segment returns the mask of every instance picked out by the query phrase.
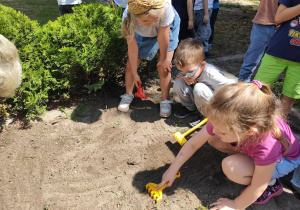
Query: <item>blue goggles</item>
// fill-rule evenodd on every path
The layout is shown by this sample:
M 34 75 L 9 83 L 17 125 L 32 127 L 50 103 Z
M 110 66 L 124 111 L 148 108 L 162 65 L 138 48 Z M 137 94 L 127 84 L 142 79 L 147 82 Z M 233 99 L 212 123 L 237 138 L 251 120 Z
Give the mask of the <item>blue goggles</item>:
M 197 72 L 200 67 L 201 63 L 194 72 L 195 73 L 185 73 L 187 74 L 181 73 L 177 68 L 176 74 L 182 76 L 189 77 L 193 77 Z

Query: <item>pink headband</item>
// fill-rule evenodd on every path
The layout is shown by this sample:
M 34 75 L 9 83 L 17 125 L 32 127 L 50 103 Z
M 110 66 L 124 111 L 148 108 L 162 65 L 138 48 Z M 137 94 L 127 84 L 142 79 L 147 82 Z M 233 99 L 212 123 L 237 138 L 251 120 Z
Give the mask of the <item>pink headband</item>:
M 254 80 L 250 82 L 258 86 L 259 89 L 263 88 L 262 87 L 262 83 L 261 82 L 257 80 Z

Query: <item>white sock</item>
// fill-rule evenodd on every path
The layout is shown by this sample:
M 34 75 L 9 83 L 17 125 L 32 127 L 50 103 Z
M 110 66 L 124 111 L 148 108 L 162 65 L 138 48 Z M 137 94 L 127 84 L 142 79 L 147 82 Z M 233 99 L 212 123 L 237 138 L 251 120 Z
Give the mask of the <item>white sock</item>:
M 271 186 L 275 184 L 276 183 L 276 179 L 272 179 L 268 185 Z

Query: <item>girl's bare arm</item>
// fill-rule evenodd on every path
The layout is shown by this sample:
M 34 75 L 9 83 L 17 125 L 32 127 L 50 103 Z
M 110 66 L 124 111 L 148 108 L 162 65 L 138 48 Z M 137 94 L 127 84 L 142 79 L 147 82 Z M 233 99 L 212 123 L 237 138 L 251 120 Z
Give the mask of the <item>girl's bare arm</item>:
M 265 166 L 259 166 L 255 165 L 255 168 L 251 183 L 243 192 L 240 196 L 233 200 L 235 204 L 237 209 L 243 209 L 249 206 L 259 198 L 266 189 L 268 185 L 272 178 L 272 176 L 276 166 L 276 162 L 273 163 Z
M 168 186 L 171 186 L 174 180 L 175 176 L 177 172 L 184 163 L 201 147 L 207 142 L 210 137 L 211 139 L 211 137 L 206 130 L 206 126 L 204 126 L 201 130 L 185 143 L 184 145 L 167 171 L 163 175 L 161 184 L 158 187 L 158 189 L 166 183 L 168 182 Z
M 169 36 L 170 26 L 172 25 L 170 25 L 166 27 L 160 27 L 159 30 L 157 38 L 159 46 L 160 53 L 159 54 L 159 61 L 157 65 L 158 68 L 160 66 L 165 70 L 171 71 L 170 67 L 171 61 L 172 60 L 167 60 L 167 56 L 169 43 L 170 39 Z

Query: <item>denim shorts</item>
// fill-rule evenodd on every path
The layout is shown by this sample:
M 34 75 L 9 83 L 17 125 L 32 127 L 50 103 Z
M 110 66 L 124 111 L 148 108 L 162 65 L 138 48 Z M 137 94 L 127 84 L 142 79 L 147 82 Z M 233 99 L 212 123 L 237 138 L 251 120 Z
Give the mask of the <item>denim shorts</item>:
M 300 164 L 300 158 L 299 158 L 295 160 L 291 160 L 283 157 L 281 161 L 279 162 L 277 162 L 276 167 L 273 174 L 272 179 L 277 179 L 286 175 L 296 169 Z
M 137 33 L 135 34 L 139 50 L 138 54 L 138 58 L 139 57 L 146 60 L 152 60 L 155 56 L 159 48 L 157 37 L 143 37 L 139 35 Z M 170 28 L 169 35 L 170 39 L 168 48 L 168 52 L 173 51 L 177 48 L 179 40 L 179 38 L 180 20 L 179 16 L 175 9 L 173 8 L 175 15 L 175 16 Z

